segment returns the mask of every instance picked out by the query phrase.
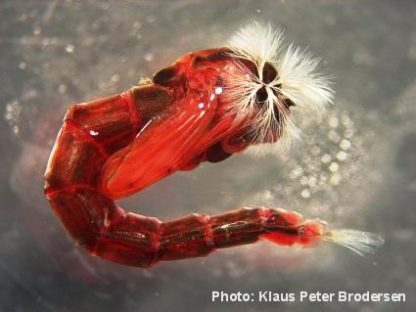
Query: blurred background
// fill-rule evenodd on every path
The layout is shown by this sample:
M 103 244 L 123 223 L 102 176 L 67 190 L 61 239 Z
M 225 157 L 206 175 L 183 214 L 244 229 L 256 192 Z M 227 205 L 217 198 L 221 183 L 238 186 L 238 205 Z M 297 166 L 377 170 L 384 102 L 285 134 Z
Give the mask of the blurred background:
M 413 311 L 416 303 L 416 122 L 416 5 L 414 1 L 361 0 L 351 1 L 78 1 L 4 1 L 0 1 L 0 199 L 0 311 L 340 311 Z M 92 257 L 77 247 L 68 237 L 43 196 L 43 173 L 50 150 L 68 105 L 123 91 L 167 65 L 186 52 L 222 45 L 233 32 L 251 20 L 268 22 L 285 29 L 287 41 L 309 49 L 312 54 L 323 58 L 322 69 L 333 78 L 336 95 L 335 104 L 324 117 L 294 113 L 298 125 L 303 131 L 302 137 L 291 149 L 281 150 L 260 159 L 247 155 L 236 156 L 218 164 L 204 164 L 194 171 L 178 173 L 120 203 L 126 209 L 166 220 L 193 212 L 217 213 L 246 205 L 280 207 L 298 211 L 308 217 L 319 217 L 336 226 L 376 232 L 385 237 L 387 243 L 371 258 L 362 258 L 341 247 L 324 244 L 310 249 L 282 248 L 267 242 L 215 252 L 208 257 L 160 264 L 149 270 L 125 267 Z M 269 290 L 276 292 L 323 291 L 335 292 L 342 290 L 357 292 L 374 291 L 407 293 L 407 302 L 402 304 L 380 303 L 211 303 L 212 290 L 255 292 Z

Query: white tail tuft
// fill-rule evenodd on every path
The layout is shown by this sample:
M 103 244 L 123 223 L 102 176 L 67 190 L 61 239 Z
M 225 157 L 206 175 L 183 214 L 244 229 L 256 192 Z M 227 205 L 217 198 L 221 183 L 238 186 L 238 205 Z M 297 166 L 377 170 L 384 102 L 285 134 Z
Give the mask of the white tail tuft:
M 384 244 L 384 239 L 380 236 L 374 233 L 360 231 L 354 230 L 343 229 L 341 230 L 335 230 L 325 233 L 322 240 L 333 242 L 343 246 L 362 256 L 366 256 L 374 254 L 377 249 Z

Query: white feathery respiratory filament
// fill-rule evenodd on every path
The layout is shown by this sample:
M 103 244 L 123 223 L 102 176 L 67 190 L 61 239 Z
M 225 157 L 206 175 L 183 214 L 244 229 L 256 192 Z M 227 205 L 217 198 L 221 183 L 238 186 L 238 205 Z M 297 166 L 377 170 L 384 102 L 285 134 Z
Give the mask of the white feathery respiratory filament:
M 273 142 L 271 133 L 276 133 L 281 137 L 295 137 L 298 130 L 291 120 L 289 104 L 301 108 L 310 108 L 316 111 L 322 111 L 332 100 L 333 93 L 329 79 L 317 72 L 320 60 L 314 58 L 307 52 L 294 47 L 291 43 L 285 50 L 283 46 L 284 35 L 282 31 L 273 29 L 270 25 L 264 25 L 254 22 L 239 30 L 228 42 L 228 47 L 235 58 L 241 60 L 246 60 L 252 63 L 256 69 L 256 74 L 242 62 L 238 62 L 238 73 L 229 73 L 225 80 L 226 95 L 234 105 L 230 109 L 235 115 L 238 122 L 253 114 L 257 115 L 249 125 L 254 143 L 269 143 Z M 265 97 L 261 102 L 258 98 L 259 94 Z

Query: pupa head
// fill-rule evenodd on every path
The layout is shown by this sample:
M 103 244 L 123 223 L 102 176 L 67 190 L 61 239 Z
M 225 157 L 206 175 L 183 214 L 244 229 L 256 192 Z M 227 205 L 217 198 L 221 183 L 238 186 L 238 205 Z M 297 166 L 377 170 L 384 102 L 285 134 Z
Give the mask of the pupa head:
M 284 48 L 282 31 L 273 29 L 270 25 L 264 25 L 254 22 L 239 30 L 228 42 L 229 53 L 236 59 L 238 70 L 229 72 L 224 78 L 225 90 L 224 94 L 232 104 L 229 108 L 230 112 L 235 114 L 237 121 L 248 120 L 245 137 L 253 145 L 272 143 L 281 138 L 292 138 L 297 136 L 297 128 L 291 119 L 291 109 L 320 112 L 332 101 L 333 94 L 330 81 L 317 71 L 321 59 L 315 59 L 307 52 L 291 45 Z

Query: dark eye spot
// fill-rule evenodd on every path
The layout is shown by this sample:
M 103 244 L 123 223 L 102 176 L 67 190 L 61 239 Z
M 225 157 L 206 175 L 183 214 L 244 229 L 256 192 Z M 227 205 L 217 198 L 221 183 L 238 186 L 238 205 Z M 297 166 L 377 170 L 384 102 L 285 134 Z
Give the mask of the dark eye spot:
M 277 76 L 277 72 L 276 70 L 270 63 L 266 63 L 263 68 L 262 74 L 263 76 L 263 82 L 267 84 L 273 81 Z
M 277 72 L 275 68 L 269 63 L 266 63 L 263 68 L 262 74 L 262 78 L 264 83 L 267 84 L 273 81 L 277 76 Z M 262 104 L 267 100 L 268 96 L 267 91 L 265 86 L 264 86 L 258 90 L 256 94 L 256 99 L 258 104 Z M 272 89 L 272 92 L 277 96 L 276 90 Z M 280 88 L 282 86 L 279 84 L 274 87 Z
M 289 107 L 296 106 L 294 102 L 287 98 L 286 97 L 285 102 L 286 107 L 291 108 Z
M 263 87 L 258 90 L 256 94 L 256 100 L 258 104 L 262 104 L 267 100 L 268 96 L 265 85 Z
M 176 71 L 174 67 L 172 66 L 165 68 L 156 73 L 153 77 L 153 82 L 160 85 L 164 86 L 168 84 L 175 76 L 176 75 Z

